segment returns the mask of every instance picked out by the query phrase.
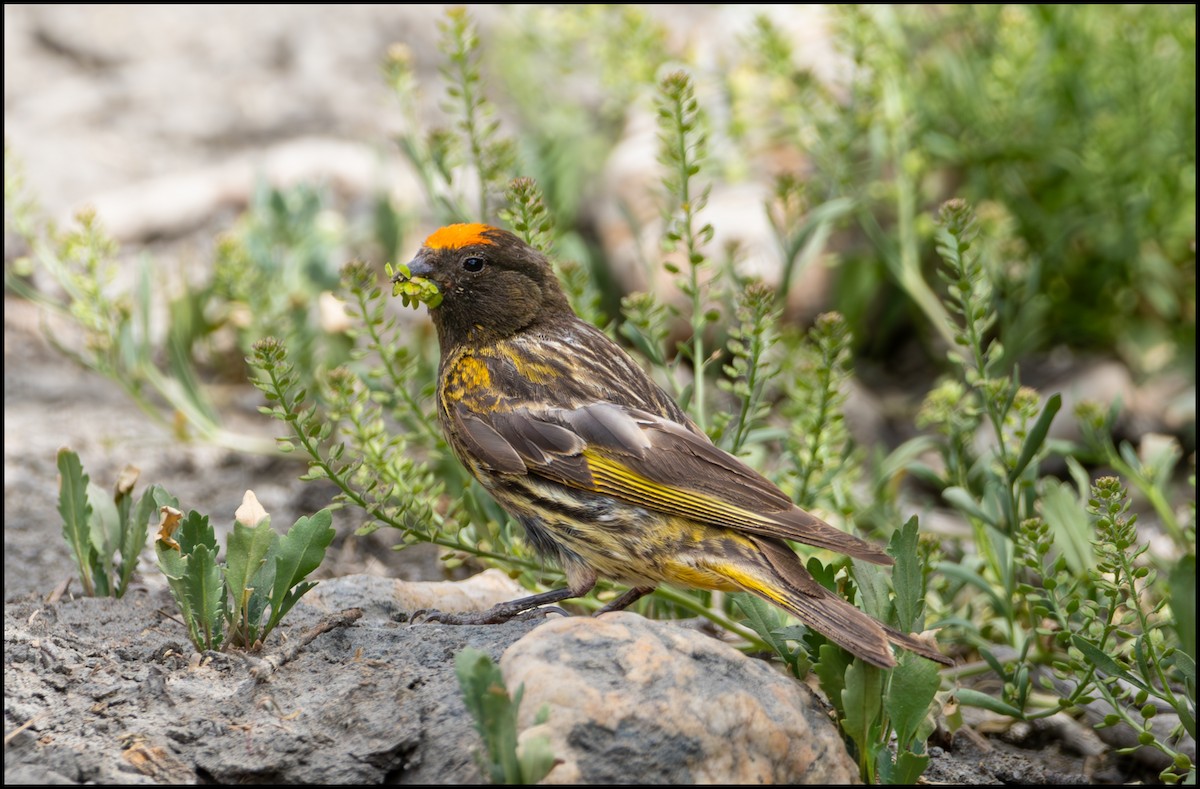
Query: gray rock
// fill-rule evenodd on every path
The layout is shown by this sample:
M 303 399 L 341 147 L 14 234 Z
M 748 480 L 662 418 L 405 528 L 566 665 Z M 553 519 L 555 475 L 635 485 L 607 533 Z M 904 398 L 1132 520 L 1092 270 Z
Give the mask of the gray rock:
M 546 776 L 545 783 L 740 784 L 773 783 L 831 784 L 857 782 L 859 774 L 835 727 L 815 696 L 803 685 L 723 643 L 694 631 L 621 612 L 594 618 L 573 617 L 548 621 L 506 650 L 500 664 L 510 691 L 525 685 L 519 721 L 523 739 L 548 736 L 555 757 L 562 761 Z M 534 718 L 544 706 L 549 714 L 548 722 L 534 727 Z
M 444 783 L 478 782 L 481 778 L 473 756 L 481 744 L 459 695 L 452 657 L 467 645 L 499 658 L 501 651 L 537 623 L 521 622 L 482 627 L 408 626 L 374 614 L 387 606 L 373 606 L 357 625 L 324 633 L 263 681 L 251 677 L 251 663 L 235 652 L 193 656 L 181 625 L 158 613 L 175 611 L 175 603 L 164 594 L 132 594 L 121 600 L 83 598 L 47 605 L 35 599 L 10 602 L 5 606 L 5 703 L 7 732 L 29 722 L 6 749 L 6 775 L 102 783 L 381 783 L 385 782 Z M 267 652 L 278 649 L 283 637 L 296 638 L 321 619 L 323 599 L 353 597 L 348 587 L 366 588 L 371 579 L 361 577 L 324 582 L 326 596 L 297 606 L 283 627 L 269 638 Z

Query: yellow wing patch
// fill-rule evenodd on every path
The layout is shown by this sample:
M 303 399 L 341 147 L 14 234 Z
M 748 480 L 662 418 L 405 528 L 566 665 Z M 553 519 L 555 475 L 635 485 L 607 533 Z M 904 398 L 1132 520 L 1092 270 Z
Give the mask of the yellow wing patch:
M 583 453 L 595 483 L 595 489 L 655 510 L 663 511 L 711 524 L 737 528 L 764 524 L 764 519 L 756 514 L 713 497 L 694 491 L 680 489 L 658 483 L 639 474 L 620 463 L 586 448 Z
M 427 248 L 435 250 L 452 249 L 458 249 L 469 246 L 482 244 L 491 245 L 495 242 L 483 234 L 496 229 L 491 226 L 479 223 L 460 223 L 443 227 L 433 233 L 425 240 L 424 244 Z

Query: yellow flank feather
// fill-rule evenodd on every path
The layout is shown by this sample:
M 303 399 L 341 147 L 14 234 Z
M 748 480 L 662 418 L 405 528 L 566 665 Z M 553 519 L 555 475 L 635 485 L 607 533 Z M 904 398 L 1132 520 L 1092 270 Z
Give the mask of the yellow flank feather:
M 742 588 L 722 575 L 704 567 L 698 567 L 672 558 L 663 566 L 665 581 L 688 588 L 693 588 L 723 591 L 738 591 Z
M 718 574 L 740 589 L 758 594 L 786 608 L 787 596 L 783 592 L 766 584 L 763 580 L 747 573 L 735 565 L 725 562 L 708 564 Z
M 483 234 L 494 229 L 490 225 L 476 223 L 463 223 L 450 225 L 437 230 L 426 239 L 424 244 L 427 248 L 435 250 L 452 249 L 457 249 L 480 244 L 491 245 L 496 243 Z

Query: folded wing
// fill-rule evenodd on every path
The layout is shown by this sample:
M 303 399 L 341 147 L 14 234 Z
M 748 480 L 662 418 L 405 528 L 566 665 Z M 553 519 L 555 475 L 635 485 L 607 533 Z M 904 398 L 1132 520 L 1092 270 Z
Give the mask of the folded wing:
M 674 421 L 636 409 L 601 402 L 570 409 L 542 409 L 522 408 L 480 416 L 463 409 L 451 413 L 465 442 L 469 442 L 476 456 L 495 472 L 533 475 L 581 489 L 601 493 L 634 505 L 712 525 L 770 537 L 784 538 L 827 549 L 879 564 L 893 564 L 893 559 L 876 546 L 839 530 L 799 508 L 771 482 L 703 436 Z

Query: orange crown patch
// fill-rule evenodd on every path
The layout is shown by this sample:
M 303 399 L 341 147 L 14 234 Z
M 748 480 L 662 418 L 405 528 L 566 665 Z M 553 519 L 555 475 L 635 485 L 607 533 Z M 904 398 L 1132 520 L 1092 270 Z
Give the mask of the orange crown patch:
M 460 223 L 443 227 L 433 233 L 425 240 L 424 245 L 433 250 L 450 249 L 457 249 L 473 245 L 495 243 L 483 234 L 496 229 L 488 225 L 479 223 Z

